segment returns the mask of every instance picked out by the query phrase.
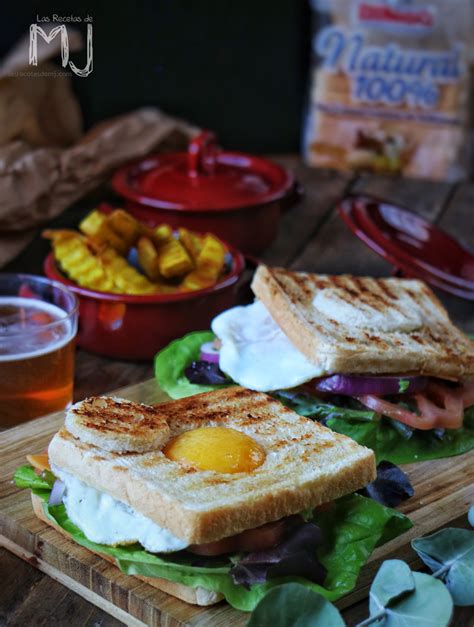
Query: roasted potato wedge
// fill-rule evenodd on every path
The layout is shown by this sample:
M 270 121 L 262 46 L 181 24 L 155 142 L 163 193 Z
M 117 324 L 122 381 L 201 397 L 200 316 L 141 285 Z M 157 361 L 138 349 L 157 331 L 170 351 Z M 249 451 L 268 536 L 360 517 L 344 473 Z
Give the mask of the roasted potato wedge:
M 179 240 L 183 245 L 187 251 L 194 263 L 196 264 L 199 255 L 202 249 L 203 244 L 200 236 L 184 228 L 179 228 L 178 231 L 179 236 Z
M 44 231 L 43 236 L 51 240 L 56 261 L 67 277 L 79 285 L 106 292 L 132 294 L 172 293 L 197 290 L 212 286 L 224 271 L 227 249 L 218 238 L 210 234 L 203 236 L 185 228 L 179 228 L 175 233 L 170 225 L 162 224 L 154 228 L 142 224 L 124 210 L 118 209 L 107 215 L 98 210 L 91 211 L 80 223 L 80 232 L 68 229 Z M 136 254 L 138 268 L 129 262 L 128 255 L 133 247 L 132 256 Z
M 153 281 L 158 281 L 161 275 L 160 276 L 159 258 L 158 253 L 152 241 L 147 237 L 141 236 L 137 243 L 137 253 L 139 265 L 143 270 L 148 278 Z
M 181 277 L 193 269 L 193 263 L 188 253 L 182 244 L 178 240 L 171 238 L 170 240 L 160 246 L 158 250 L 158 260 L 160 274 L 167 279 L 171 279 Z
M 196 268 L 201 276 L 209 278 L 215 282 L 222 272 L 224 267 L 225 259 L 226 249 L 222 242 L 214 236 L 208 233 L 204 238 L 202 249 L 197 259 Z

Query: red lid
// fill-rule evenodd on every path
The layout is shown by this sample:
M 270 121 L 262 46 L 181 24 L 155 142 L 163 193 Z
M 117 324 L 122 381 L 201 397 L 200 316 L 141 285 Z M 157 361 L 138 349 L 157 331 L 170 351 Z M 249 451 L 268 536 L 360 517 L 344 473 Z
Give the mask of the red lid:
M 130 200 L 160 209 L 214 211 L 230 210 L 264 204 L 281 198 L 289 192 L 294 182 L 293 176 L 283 168 L 272 162 L 262 158 L 242 153 L 222 151 L 217 145 L 215 135 L 208 131 L 204 131 L 190 142 L 187 153 L 172 153 L 153 156 L 119 169 L 115 174 L 112 181 L 114 189 L 123 196 Z
M 340 215 L 352 231 L 373 250 L 408 275 L 414 277 L 418 277 L 443 290 L 469 300 L 474 300 L 474 255 L 464 248 L 452 237 L 415 213 L 385 201 L 363 196 L 351 196 L 343 200 L 339 206 Z

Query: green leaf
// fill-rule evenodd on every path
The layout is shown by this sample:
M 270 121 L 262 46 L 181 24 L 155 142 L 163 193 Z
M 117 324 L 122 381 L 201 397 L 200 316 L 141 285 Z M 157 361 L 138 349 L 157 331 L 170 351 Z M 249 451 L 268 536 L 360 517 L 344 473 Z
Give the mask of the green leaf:
M 344 622 L 338 610 L 320 594 L 316 593 L 297 583 L 288 583 L 274 588 L 267 593 L 259 603 L 253 612 L 246 627 L 290 627 L 344 627 Z
M 190 383 L 184 373 L 185 368 L 193 361 L 199 359 L 200 349 L 201 345 L 206 342 L 212 341 L 215 337 L 213 333 L 209 331 L 194 332 L 172 342 L 155 356 L 154 369 L 156 379 L 161 388 L 173 399 L 177 399 L 201 393 L 223 388 L 229 386 L 223 385 L 201 385 Z
M 423 625 L 423 627 L 448 627 L 453 609 L 453 603 L 450 595 L 443 583 L 431 576 L 421 573 L 412 573 L 415 585 L 415 590 L 392 600 L 384 609 L 383 623 L 378 621 L 373 623 L 385 627 L 413 627 L 417 625 Z M 370 616 L 374 618 L 381 615 L 380 605 L 373 598 L 371 593 L 369 600 Z M 369 624 L 368 620 L 360 624 Z M 378 576 L 374 580 L 373 587 Z
M 399 599 L 402 595 L 415 590 L 415 583 L 412 572 L 405 562 L 398 560 L 387 560 L 381 566 L 371 586 L 370 593 L 371 606 L 375 611 L 370 613 L 376 613 L 384 608 L 388 607 L 392 602 Z
M 474 605 L 474 531 L 466 529 L 446 528 L 426 537 L 414 539 L 411 544 L 420 557 L 435 574 L 443 579 L 453 598 L 455 605 L 465 606 Z
M 318 552 L 318 557 L 328 571 L 324 587 L 297 577 L 278 578 L 248 589 L 234 583 L 229 573 L 233 556 L 226 563 L 210 566 L 195 566 L 195 556 L 185 552 L 167 555 L 150 554 L 139 545 L 113 547 L 90 542 L 68 517 L 64 505 L 48 506 L 49 491 L 44 490 L 39 495 L 43 500 L 44 513 L 60 526 L 79 544 L 95 552 L 110 555 L 122 571 L 128 574 L 137 574 L 153 577 L 162 577 L 168 580 L 194 587 L 200 587 L 222 593 L 230 604 L 237 609 L 251 612 L 268 591 L 286 582 L 299 583 L 306 588 L 319 593 L 331 601 L 338 599 L 354 588 L 361 569 L 375 547 L 388 541 L 409 529 L 412 525 L 411 521 L 401 513 L 382 506 L 370 499 L 354 494 L 338 499 L 330 510 L 314 514 L 313 521 L 323 529 L 324 541 Z
M 355 420 L 359 422 L 372 422 L 380 420 L 380 416 L 375 412 L 371 410 L 362 410 L 350 408 L 342 408 L 331 404 L 320 402 L 322 401 L 307 394 L 281 390 L 273 393 L 272 395 L 283 404 L 292 409 L 301 415 L 313 418 L 319 421 L 324 419 L 333 418 L 342 418 L 345 420 Z
M 465 410 L 463 427 L 455 430 L 447 429 L 442 439 L 437 438 L 433 433 L 419 430 L 415 430 L 411 438 L 406 439 L 390 425 L 389 420 L 383 419 L 379 422 L 361 422 L 353 417 L 344 416 L 327 419 L 327 426 L 337 432 L 347 435 L 359 443 L 374 450 L 378 462 L 383 460 L 390 461 L 398 465 L 415 462 L 443 458 L 462 454 L 474 449 L 474 406 Z
M 305 394 L 296 394 L 290 391 L 280 391 L 273 394 L 276 398 L 299 414 L 319 420 L 325 419 L 328 427 L 351 438 L 374 451 L 378 462 L 385 460 L 398 465 L 402 464 L 448 457 L 462 454 L 474 449 L 474 406 L 465 411 L 464 425 L 461 429 L 447 430 L 441 440 L 432 433 L 417 430 L 408 438 L 408 430 L 401 427 L 397 430 L 389 419 L 381 418 L 377 413 L 366 409 L 339 407 L 320 401 Z M 184 375 L 184 370 L 193 360 L 198 359 L 200 346 L 205 342 L 216 338 L 211 332 L 195 332 L 174 341 L 155 357 L 155 375 L 162 389 L 173 398 L 180 398 L 226 386 L 205 386 L 190 383 Z
M 410 384 L 409 380 L 405 379 L 399 379 L 399 390 L 398 390 L 400 394 L 404 393 L 408 388 Z
M 55 478 L 51 472 L 46 470 L 38 475 L 32 466 L 25 464 L 16 469 L 13 479 L 17 487 L 24 488 L 29 488 L 32 490 L 50 490 L 54 484 Z
M 375 548 L 402 534 L 412 526 L 411 521 L 405 516 L 395 510 L 382 506 L 371 499 L 355 494 L 338 499 L 328 511 L 315 514 L 314 521 L 322 530 L 324 543 L 318 552 L 319 559 L 328 571 L 324 586 L 329 590 L 338 590 L 348 592 L 354 587 L 361 567 L 367 560 Z M 326 596 L 329 600 L 337 600 L 342 594 Z

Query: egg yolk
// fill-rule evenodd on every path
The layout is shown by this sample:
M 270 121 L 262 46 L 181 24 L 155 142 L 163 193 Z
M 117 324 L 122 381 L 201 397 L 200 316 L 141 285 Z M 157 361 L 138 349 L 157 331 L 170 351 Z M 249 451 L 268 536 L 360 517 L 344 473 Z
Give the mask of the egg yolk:
M 231 473 L 250 472 L 262 465 L 266 455 L 264 449 L 251 437 L 235 429 L 224 427 L 204 427 L 181 433 L 169 441 L 163 451 L 166 457 L 177 462 L 185 462 L 200 470 L 209 470 L 224 473 Z

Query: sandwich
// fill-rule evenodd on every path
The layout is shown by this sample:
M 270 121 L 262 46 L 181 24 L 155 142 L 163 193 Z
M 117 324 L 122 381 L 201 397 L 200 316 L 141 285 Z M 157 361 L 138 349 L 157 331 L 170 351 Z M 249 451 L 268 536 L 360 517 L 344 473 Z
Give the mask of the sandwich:
M 446 311 L 429 288 L 419 280 L 320 275 L 259 266 L 251 285 L 256 298 L 254 303 L 225 311 L 213 320 L 211 335 L 202 333 L 201 338 L 214 343 L 197 349 L 194 344 L 200 334 L 179 340 L 157 356 L 155 369 L 159 384 L 173 397 L 193 393 L 206 386 L 238 384 L 272 394 L 296 410 L 308 415 L 374 449 L 378 458 L 403 463 L 463 453 L 474 447 L 474 343 L 452 324 Z M 174 380 L 164 369 L 171 356 L 173 360 Z
M 42 471 L 39 476 L 30 465 L 19 468 L 15 477 L 18 487 L 31 487 L 34 511 L 41 520 L 82 545 L 118 565 L 125 573 L 135 575 L 153 586 L 195 605 L 210 605 L 225 597 L 235 608 L 251 610 L 268 589 L 284 578 L 295 578 L 335 599 L 349 591 L 355 584 L 359 570 L 376 545 L 404 532 L 412 524 L 401 514 L 353 492 L 363 488 L 376 477 L 373 451 L 296 413 L 268 395 L 237 386 L 151 407 L 112 397 L 89 398 L 73 406 L 66 415 L 65 423 L 49 444 L 47 463 L 38 464 L 38 457 L 29 457 L 31 464 Z M 352 566 L 349 573 L 344 570 L 342 556 Z

